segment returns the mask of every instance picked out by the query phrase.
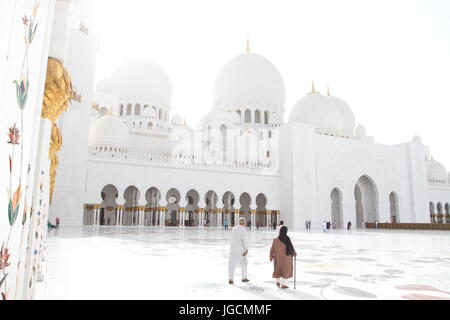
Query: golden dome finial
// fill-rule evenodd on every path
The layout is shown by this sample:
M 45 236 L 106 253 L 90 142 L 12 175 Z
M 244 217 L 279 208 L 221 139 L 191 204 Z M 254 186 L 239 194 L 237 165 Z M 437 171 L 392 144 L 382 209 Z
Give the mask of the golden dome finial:
M 246 52 L 249 53 L 250 51 L 250 44 L 249 35 L 247 36 L 247 40 L 246 44 L 247 44 L 246 48 Z
M 308 94 L 314 94 L 319 93 L 315 91 L 315 83 L 316 82 L 312 81 L 312 88 L 310 93 Z

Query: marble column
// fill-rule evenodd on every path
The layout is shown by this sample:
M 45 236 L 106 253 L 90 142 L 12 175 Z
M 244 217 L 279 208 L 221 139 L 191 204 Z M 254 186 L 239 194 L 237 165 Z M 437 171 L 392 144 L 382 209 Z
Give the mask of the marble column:
M 215 226 L 220 227 L 224 226 L 223 225 L 223 221 L 222 223 L 223 219 L 222 220 L 223 213 L 223 209 L 218 209 L 217 218 L 217 225 Z
M 251 220 L 251 226 L 252 228 L 256 228 L 256 210 L 250 210 Z
M 268 210 L 265 211 L 266 217 L 266 224 L 267 228 L 270 228 L 271 221 L 270 220 L 270 211 Z
M 234 222 L 234 226 L 235 226 L 239 225 L 239 219 L 240 211 L 239 209 L 235 209 L 234 212 L 235 217 Z
M 184 227 L 185 219 L 185 208 L 179 208 L 180 220 L 179 226 L 182 227 Z
M 204 211 L 203 207 L 198 209 L 199 213 L 199 227 L 203 227 Z

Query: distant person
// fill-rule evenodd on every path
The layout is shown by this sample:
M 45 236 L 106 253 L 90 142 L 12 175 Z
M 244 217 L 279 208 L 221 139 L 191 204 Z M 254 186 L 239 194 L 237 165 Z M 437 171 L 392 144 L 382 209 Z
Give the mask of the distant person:
M 225 220 L 224 223 L 225 230 L 229 230 L 228 224 L 228 220 Z
M 246 222 L 245 218 L 239 218 L 239 225 L 232 228 L 231 235 L 231 239 L 229 257 L 229 284 L 234 284 L 234 273 L 236 268 L 241 268 L 242 282 L 248 282 L 247 273 L 247 265 L 248 243 L 247 229 L 245 228 Z
M 335 229 L 336 229 L 336 221 L 333 221 L 332 228 Z
M 281 220 L 279 226 L 277 226 L 276 231 L 277 234 L 279 234 L 280 229 L 283 225 L 284 227 L 284 221 Z
M 272 277 L 276 279 L 276 285 L 284 289 L 289 288 L 287 284 L 289 278 L 293 277 L 293 257 L 297 255 L 295 250 L 290 239 L 287 235 L 288 228 L 285 225 L 280 228 L 279 236 L 273 240 L 272 245 L 270 252 L 270 261 L 274 263 L 274 269 Z
M 259 227 L 259 222 L 257 220 L 256 224 L 256 228 L 258 231 Z
M 60 218 L 58 217 L 56 217 L 56 222 L 55 220 L 56 224 L 56 228 L 59 229 L 60 222 Z
M 276 230 L 277 226 L 276 222 L 273 222 L 273 229 Z
M 327 228 L 327 222 L 325 221 L 323 221 L 322 227 L 324 234 L 326 232 Z
M 307 221 L 306 219 L 305 224 L 306 229 L 308 229 L 308 219 Z
M 348 221 L 347 226 L 347 230 L 350 230 L 351 228 L 351 224 L 352 226 L 351 221 Z

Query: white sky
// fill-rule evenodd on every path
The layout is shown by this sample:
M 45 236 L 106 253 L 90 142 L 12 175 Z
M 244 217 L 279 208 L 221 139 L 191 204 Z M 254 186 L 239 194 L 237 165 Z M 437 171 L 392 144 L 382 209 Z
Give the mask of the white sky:
M 332 94 L 345 100 L 352 107 L 358 123 L 365 125 L 368 135 L 373 135 L 378 143 L 395 144 L 411 140 L 415 134 L 421 136 L 425 144 L 430 146 L 433 157 L 450 169 L 450 34 L 450 1 L 446 0 L 338 0 L 311 0 L 307 1 L 267 0 L 96 0 L 96 27 L 102 46 L 97 58 L 96 79 L 107 78 L 118 64 L 133 57 L 147 56 L 163 65 L 171 76 L 174 91 L 171 115 L 180 114 L 192 126 L 211 109 L 211 91 L 217 72 L 232 57 L 245 51 L 247 34 L 250 35 L 251 51 L 265 56 L 277 66 L 283 76 L 286 88 L 285 122 L 295 102 L 310 91 L 311 81 L 316 80 L 316 89 L 325 94 L 327 82 L 330 84 Z

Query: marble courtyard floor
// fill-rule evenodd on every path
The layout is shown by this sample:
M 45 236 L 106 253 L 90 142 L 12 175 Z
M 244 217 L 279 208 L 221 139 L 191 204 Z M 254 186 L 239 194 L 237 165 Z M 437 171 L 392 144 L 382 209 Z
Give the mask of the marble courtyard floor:
M 228 285 L 227 264 L 230 232 L 220 229 L 137 227 L 90 227 L 65 228 L 49 231 L 46 281 L 39 283 L 36 298 L 41 299 L 450 299 L 450 232 L 442 231 L 347 230 L 332 230 L 325 234 L 318 230 L 307 230 L 289 233 L 299 255 L 297 259 L 297 287 L 294 291 L 292 280 L 288 290 L 277 289 L 271 277 L 273 267 L 268 258 L 271 241 L 275 236 L 274 230 L 250 230 L 249 271 L 250 284 L 240 283 L 240 269 L 236 271 L 235 286 Z

